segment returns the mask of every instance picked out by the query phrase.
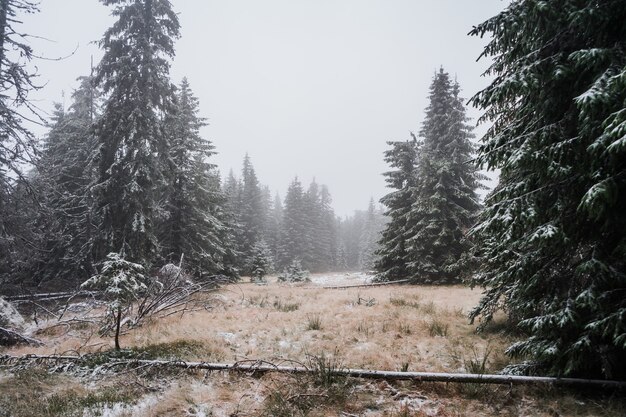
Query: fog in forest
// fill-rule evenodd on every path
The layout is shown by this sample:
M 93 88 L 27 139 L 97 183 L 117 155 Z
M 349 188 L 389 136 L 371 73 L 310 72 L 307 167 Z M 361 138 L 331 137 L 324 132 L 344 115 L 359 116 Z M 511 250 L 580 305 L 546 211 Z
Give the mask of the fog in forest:
M 407 139 L 410 130 L 418 133 L 427 103 L 429 81 L 441 65 L 459 80 L 463 97 L 468 98 L 487 85 L 489 80 L 480 76 L 489 62 L 474 63 L 488 40 L 466 36 L 473 26 L 503 9 L 507 3 L 501 0 L 387 1 L 380 0 L 304 1 L 281 0 L 189 1 L 176 0 L 171 3 L 181 19 L 181 38 L 175 42 L 176 54 L 171 73 L 175 83 L 186 76 L 200 102 L 200 113 L 210 124 L 201 131 L 215 146 L 218 153 L 214 158 L 224 177 L 231 169 L 240 174 L 245 153 L 249 154 L 261 182 L 283 195 L 295 175 L 307 183 L 313 179 L 329 187 L 336 213 L 341 216 L 349 215 L 356 209 L 365 209 L 371 196 L 377 201 L 387 192 L 382 174 L 387 168 L 382 157 L 387 141 Z M 95 43 L 113 21 L 108 8 L 96 1 L 65 0 L 41 2 L 41 12 L 25 18 L 24 31 L 46 39 L 31 39 L 34 49 L 49 58 L 66 57 L 58 61 L 38 61 L 39 81 L 47 87 L 33 95 L 42 109 L 51 113 L 53 102 L 68 101 L 78 76 L 89 74 L 91 55 L 96 64 L 103 53 Z M 471 107 L 468 112 L 474 125 L 480 113 Z M 475 131 L 478 137 L 486 128 L 482 126 Z

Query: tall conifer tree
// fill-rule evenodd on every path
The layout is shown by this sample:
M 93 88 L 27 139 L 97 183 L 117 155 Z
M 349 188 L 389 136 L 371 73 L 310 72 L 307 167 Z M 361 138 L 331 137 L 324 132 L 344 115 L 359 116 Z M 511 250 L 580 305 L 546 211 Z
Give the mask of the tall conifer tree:
M 35 227 L 41 231 L 42 244 L 45 248 L 43 255 L 37 258 L 40 262 L 31 262 L 34 268 L 32 272 L 38 281 L 55 278 L 66 279 L 74 283 L 88 279 L 94 272 L 92 254 L 94 239 L 93 226 L 96 221 L 93 211 L 93 196 L 91 190 L 95 178 L 97 167 L 95 162 L 97 145 L 93 130 L 93 123 L 98 119 L 100 110 L 100 94 L 94 86 L 92 77 L 79 77 L 79 86 L 72 94 L 72 103 L 66 113 L 58 104 L 50 131 L 46 138 L 36 177 L 39 195 L 44 201 L 36 217 L 41 225 Z
M 109 252 L 123 251 L 125 258 L 135 262 L 150 263 L 156 254 L 157 245 L 154 227 L 154 220 L 158 197 L 157 188 L 163 179 L 162 167 L 157 159 L 164 159 L 164 153 L 168 152 L 169 146 L 162 121 L 170 107 L 173 88 L 169 79 L 169 61 L 174 55 L 174 39 L 179 38 L 179 21 L 168 0 L 101 0 L 105 5 L 114 6 L 113 15 L 118 19 L 106 32 L 100 43 L 105 52 L 97 70 L 96 80 L 108 97 L 102 116 L 97 125 L 97 131 L 100 149 L 96 207 L 102 218 L 99 227 L 100 239 L 97 258 L 102 259 Z
M 430 88 L 429 104 L 420 134 L 423 140 L 420 146 L 416 167 L 412 207 L 407 217 L 408 229 L 409 275 L 419 282 L 434 283 L 447 283 L 458 281 L 470 272 L 462 260 L 467 258 L 470 245 L 464 234 L 473 225 L 480 206 L 476 192 L 480 178 L 474 165 L 470 162 L 473 154 L 472 129 L 467 123 L 464 106 L 459 94 L 460 89 L 458 83 L 452 84 L 447 73 L 441 68 L 435 75 Z
M 381 203 L 387 207 L 385 214 L 390 219 L 382 233 L 380 241 L 380 248 L 377 253 L 378 258 L 374 266 L 378 273 L 377 280 L 386 281 L 408 277 L 409 271 L 408 265 L 410 258 L 407 241 L 411 237 L 408 233 L 408 216 L 414 201 L 415 171 L 417 156 L 417 139 L 414 135 L 412 140 L 393 142 L 387 142 L 392 148 L 385 152 L 385 160 L 394 170 L 385 173 L 387 186 L 394 190 L 381 199 Z
M 280 248 L 277 261 L 279 268 L 286 267 L 293 261 L 302 257 L 305 252 L 306 222 L 304 207 L 304 194 L 301 183 L 296 177 L 290 185 L 287 191 L 284 204 Z
M 198 114 L 199 108 L 198 99 L 193 95 L 188 80 L 184 78 L 176 95 L 176 105 L 166 119 L 170 145 L 168 165 L 165 172 L 168 184 L 165 194 L 165 208 L 166 216 L 160 228 L 159 241 L 164 257 L 167 261 L 176 263 L 184 255 L 186 269 L 198 276 L 225 272 L 225 259 L 230 259 L 232 255 L 230 231 L 221 215 L 221 207 L 226 201 L 220 190 L 219 177 L 215 166 L 208 161 L 214 153 L 212 143 L 201 136 L 200 129 L 207 124 Z
M 23 188 L 25 183 L 22 171 L 24 164 L 33 162 L 37 152 L 35 137 L 28 128 L 26 119 L 33 117 L 30 113 L 35 110 L 29 101 L 29 92 L 38 88 L 34 81 L 35 75 L 29 71 L 28 64 L 34 56 L 32 48 L 24 40 L 27 36 L 19 26 L 21 22 L 20 14 L 34 13 L 38 11 L 37 2 L 25 0 L 0 0 L 0 280 L 4 274 L 11 275 L 16 268 L 15 262 L 26 249 L 19 246 L 23 240 L 18 238 L 28 233 L 23 229 L 23 222 L 20 215 L 26 205 L 32 203 L 26 200 L 27 192 L 18 188 Z
M 484 119 L 494 122 L 483 139 L 478 160 L 489 168 L 502 169 L 499 185 L 487 199 L 484 213 L 474 233 L 480 244 L 483 266 L 474 284 L 486 287 L 483 298 L 471 316 L 489 322 L 497 310 L 504 309 L 511 320 L 527 332 L 528 337 L 508 349 L 509 354 L 529 361 L 509 370 L 517 372 L 539 371 L 562 375 L 624 379 L 626 375 L 626 218 L 623 211 L 626 206 L 626 26 L 626 2 L 617 0 L 597 1 L 560 0 L 554 1 L 516 0 L 506 10 L 476 27 L 471 34 L 494 36 L 482 54 L 494 60 L 487 72 L 495 78 L 492 84 L 472 98 L 474 104 L 485 110 Z

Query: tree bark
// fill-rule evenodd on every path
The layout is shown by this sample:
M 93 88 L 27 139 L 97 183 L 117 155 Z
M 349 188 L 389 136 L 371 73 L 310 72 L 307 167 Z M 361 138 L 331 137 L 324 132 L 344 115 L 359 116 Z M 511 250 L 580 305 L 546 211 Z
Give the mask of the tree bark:
M 115 344 L 115 349 L 119 351 L 121 348 L 120 349 L 119 339 L 121 323 L 122 310 L 121 306 L 118 306 L 117 310 L 116 323 Z
M 521 385 L 544 385 L 612 389 L 621 391 L 626 390 L 626 381 L 528 376 L 481 374 L 438 373 L 424 372 L 407 372 L 372 370 L 338 368 L 333 370 L 326 370 L 331 374 L 339 376 L 368 379 L 397 380 L 409 380 L 417 382 L 475 383 L 488 384 Z M 258 373 L 272 372 L 315 375 L 320 370 L 298 366 L 276 366 L 266 362 L 260 363 L 249 362 L 245 363 L 219 363 L 149 360 L 125 360 L 111 359 L 112 363 L 116 366 L 130 366 L 134 365 L 142 367 L 151 366 L 174 367 L 179 368 L 237 372 Z M 8 356 L 0 357 L 0 364 L 20 364 L 30 361 L 36 362 L 47 361 L 74 361 L 78 362 L 89 359 L 86 356 L 27 355 L 18 357 Z
M 9 7 L 9 0 L 0 0 L 0 75 L 1 75 L 4 58 L 4 52 L 5 54 L 4 48 L 6 32 L 8 7 Z

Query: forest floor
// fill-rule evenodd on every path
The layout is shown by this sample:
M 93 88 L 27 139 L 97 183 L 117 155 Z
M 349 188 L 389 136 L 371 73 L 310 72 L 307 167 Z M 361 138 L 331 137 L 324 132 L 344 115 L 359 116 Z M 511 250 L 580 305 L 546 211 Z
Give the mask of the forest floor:
M 279 365 L 303 364 L 321 371 L 310 377 L 276 374 L 250 375 L 216 372 L 156 370 L 152 369 L 100 374 L 91 372 L 51 373 L 43 369 L 14 372 L 0 371 L 0 416 L 40 416 L 66 415 L 89 416 L 375 416 L 619 416 L 626 415 L 626 402 L 609 394 L 568 391 L 556 388 L 374 381 L 330 377 L 323 371 L 340 368 L 362 368 L 378 370 L 489 373 L 502 369 L 509 362 L 503 350 L 516 338 L 498 323 L 478 335 L 466 316 L 480 298 L 480 292 L 463 286 L 428 287 L 400 285 L 343 289 L 324 289 L 323 286 L 361 284 L 370 278 L 362 273 L 313 275 L 311 283 L 291 285 L 277 283 L 273 277 L 268 285 L 245 283 L 229 285 L 210 295 L 212 309 L 173 316 L 131 331 L 123 336 L 121 346 L 143 353 L 144 357 L 219 362 L 262 360 Z M 46 343 L 43 347 L 4 349 L 0 354 L 87 353 L 112 349 L 112 341 L 94 336 L 90 326 L 79 326 L 68 332 L 57 331 L 36 335 Z

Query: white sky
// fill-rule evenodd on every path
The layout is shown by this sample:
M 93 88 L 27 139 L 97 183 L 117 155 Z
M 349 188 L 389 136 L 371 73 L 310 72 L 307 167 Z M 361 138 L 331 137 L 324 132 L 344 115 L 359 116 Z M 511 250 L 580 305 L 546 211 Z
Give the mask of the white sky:
M 212 141 L 219 153 L 214 159 L 224 176 L 232 168 L 238 175 L 245 152 L 249 153 L 260 181 L 284 196 L 287 186 L 296 174 L 307 185 L 313 177 L 330 188 L 337 214 L 342 216 L 366 207 L 371 195 L 377 200 L 387 192 L 382 174 L 387 168 L 383 160 L 387 140 L 406 140 L 410 131 L 418 132 L 427 102 L 428 88 L 435 70 L 441 65 L 459 80 L 466 98 L 487 85 L 488 80 L 480 76 L 489 62 L 476 60 L 487 40 L 466 36 L 472 27 L 504 9 L 509 1 L 502 0 L 171 0 L 181 22 L 182 36 L 176 45 L 177 55 L 172 67 L 172 78 L 177 83 L 186 75 L 200 101 L 202 114 L 211 122 L 203 134 Z M 49 39 L 31 41 L 37 52 L 51 58 L 68 55 L 77 47 L 73 55 L 61 61 L 38 61 L 40 80 L 46 87 L 35 95 L 42 109 L 51 110 L 53 101 L 62 101 L 62 91 L 69 98 L 77 76 L 89 74 L 90 56 L 94 55 L 96 63 L 101 55 L 95 43 L 112 21 L 107 8 L 95 0 L 41 0 L 41 14 L 24 16 L 24 32 Z M 480 114 L 472 108 L 469 113 L 475 120 Z

